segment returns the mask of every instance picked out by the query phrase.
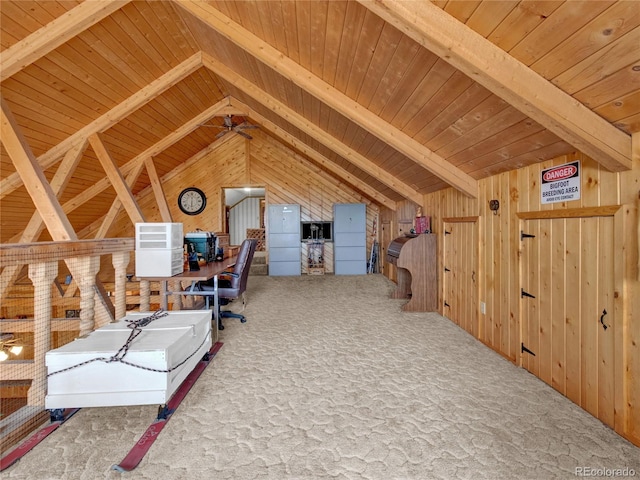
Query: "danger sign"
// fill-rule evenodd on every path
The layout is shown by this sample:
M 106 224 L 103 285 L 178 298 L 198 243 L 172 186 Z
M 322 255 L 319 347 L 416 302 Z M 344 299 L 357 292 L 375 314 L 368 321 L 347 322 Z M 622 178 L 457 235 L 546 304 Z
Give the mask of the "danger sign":
M 580 198 L 580 162 L 576 161 L 541 171 L 541 203 L 545 204 L 576 200 Z

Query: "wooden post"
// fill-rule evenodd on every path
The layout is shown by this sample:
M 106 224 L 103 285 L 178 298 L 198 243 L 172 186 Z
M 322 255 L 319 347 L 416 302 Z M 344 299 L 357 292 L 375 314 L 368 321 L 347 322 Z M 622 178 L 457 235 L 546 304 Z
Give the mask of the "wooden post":
M 99 269 L 100 263 L 100 256 L 93 257 L 83 257 L 73 260 L 75 267 L 75 271 L 79 273 L 80 278 L 75 277 L 80 290 L 80 337 L 86 336 L 95 329 L 95 295 L 96 275 Z
M 150 309 L 150 281 L 142 279 L 139 282 L 139 289 L 140 287 L 139 295 L 140 301 L 139 312 L 148 312 Z
M 28 393 L 27 405 L 44 405 L 47 383 L 47 374 L 45 362 L 45 354 L 51 347 L 51 329 L 50 320 L 52 316 L 51 285 L 58 272 L 58 266 L 57 262 L 29 264 L 29 277 L 34 285 L 34 361 L 35 369 L 31 387 Z
M 120 252 L 112 254 L 112 261 L 115 271 L 115 322 L 126 316 L 126 269 L 129 263 L 130 257 L 129 252 Z
M 182 310 L 183 306 L 182 305 L 182 295 L 176 293 L 173 297 L 173 303 L 172 310 Z M 172 292 L 177 292 L 182 289 L 181 282 L 176 280 L 170 282 L 170 288 Z

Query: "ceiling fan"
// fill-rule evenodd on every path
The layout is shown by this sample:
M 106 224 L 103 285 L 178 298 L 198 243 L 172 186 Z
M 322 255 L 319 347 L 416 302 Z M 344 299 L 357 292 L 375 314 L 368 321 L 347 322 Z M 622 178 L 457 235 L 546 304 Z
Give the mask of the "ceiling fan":
M 255 129 L 260 128 L 256 125 L 252 125 L 245 122 L 238 124 L 233 121 L 233 115 L 225 115 L 223 118 L 223 125 L 218 125 L 204 124 L 200 126 L 218 128 L 223 130 L 215 136 L 216 139 L 221 137 L 231 132 L 234 132 L 248 139 L 254 138 L 248 134 L 244 132 L 244 130 Z

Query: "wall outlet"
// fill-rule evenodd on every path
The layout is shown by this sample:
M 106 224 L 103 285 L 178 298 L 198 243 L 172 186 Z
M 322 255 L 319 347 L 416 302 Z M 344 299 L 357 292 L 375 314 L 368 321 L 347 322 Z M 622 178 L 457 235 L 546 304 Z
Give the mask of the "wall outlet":
M 480 309 L 482 314 L 486 314 L 486 303 L 484 302 L 480 302 Z

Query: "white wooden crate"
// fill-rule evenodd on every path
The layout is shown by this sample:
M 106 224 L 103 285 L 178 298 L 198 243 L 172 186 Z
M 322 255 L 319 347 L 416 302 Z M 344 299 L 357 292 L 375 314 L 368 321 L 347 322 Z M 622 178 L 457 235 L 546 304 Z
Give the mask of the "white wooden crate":
M 48 392 L 45 399 L 45 409 L 156 404 L 165 404 L 183 381 L 212 346 L 211 323 L 211 310 L 185 310 L 169 312 L 167 316 L 155 320 L 145 327 L 131 344 L 123 360 L 144 368 L 139 368 L 119 362 L 109 363 L 99 360 L 80 365 L 84 362 L 97 358 L 110 358 L 125 344 L 132 330 L 127 325 L 127 320 L 136 320 L 151 315 L 151 313 L 130 313 L 117 323 L 108 324 L 93 332 L 85 338 L 78 339 L 59 348 L 47 352 L 45 360 L 48 371 Z M 162 371 L 152 371 L 145 368 Z M 183 362 L 181 366 L 173 368 Z

